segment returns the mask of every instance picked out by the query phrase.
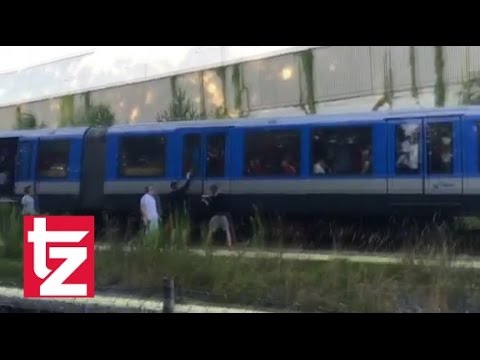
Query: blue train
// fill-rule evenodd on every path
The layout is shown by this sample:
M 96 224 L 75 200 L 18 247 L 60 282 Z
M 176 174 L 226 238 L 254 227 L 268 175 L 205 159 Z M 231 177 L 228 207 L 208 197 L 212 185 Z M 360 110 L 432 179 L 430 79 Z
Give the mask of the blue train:
M 139 199 L 146 185 L 154 184 L 163 198 L 168 192 L 171 181 L 183 179 L 189 170 L 194 170 L 189 194 L 193 202 L 213 184 L 217 184 L 228 199 L 233 216 L 251 215 L 253 203 L 264 213 L 298 216 L 388 216 L 392 215 L 429 216 L 439 212 L 449 216 L 480 213 L 480 174 L 479 139 L 480 107 L 459 108 L 381 113 L 371 112 L 358 114 L 318 115 L 284 118 L 191 121 L 130 125 L 117 125 L 107 128 L 87 127 L 10 131 L 0 132 L 0 193 L 3 198 L 16 198 L 22 195 L 25 185 L 34 186 L 41 211 L 51 213 L 138 213 Z

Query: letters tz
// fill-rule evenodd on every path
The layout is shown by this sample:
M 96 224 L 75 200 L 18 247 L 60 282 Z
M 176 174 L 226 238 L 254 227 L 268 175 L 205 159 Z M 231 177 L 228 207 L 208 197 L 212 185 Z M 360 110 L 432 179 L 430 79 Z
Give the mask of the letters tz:
M 33 298 L 47 297 L 52 298 L 79 298 L 94 297 L 94 216 L 24 216 L 24 297 Z

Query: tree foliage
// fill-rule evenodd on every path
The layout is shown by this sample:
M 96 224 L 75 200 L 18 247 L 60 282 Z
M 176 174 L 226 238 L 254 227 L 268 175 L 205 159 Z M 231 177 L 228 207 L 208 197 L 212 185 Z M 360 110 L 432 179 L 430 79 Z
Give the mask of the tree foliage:
M 187 96 L 185 91 L 179 88 L 174 88 L 172 93 L 173 97 L 168 109 L 164 112 L 163 116 L 159 117 L 157 115 L 157 121 L 172 121 L 191 120 L 195 120 L 200 118 L 200 114 L 198 112 L 194 103 Z
M 80 126 L 86 125 L 87 126 L 112 126 L 115 122 L 115 116 L 108 105 L 102 104 L 96 105 L 91 105 L 86 108 L 85 111 L 77 115 L 75 122 L 75 125 Z

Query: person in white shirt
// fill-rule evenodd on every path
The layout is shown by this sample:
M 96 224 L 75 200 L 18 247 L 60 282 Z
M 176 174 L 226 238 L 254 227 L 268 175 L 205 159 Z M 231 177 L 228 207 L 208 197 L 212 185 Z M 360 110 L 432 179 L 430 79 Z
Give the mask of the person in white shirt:
M 22 215 L 34 215 L 36 214 L 35 207 L 35 201 L 33 195 L 32 187 L 31 186 L 27 186 L 24 190 L 24 195 L 21 200 L 22 211 Z
M 326 171 L 327 167 L 325 162 L 322 158 L 315 163 L 313 167 L 313 171 L 315 175 L 326 174 Z
M 145 188 L 145 193 L 142 197 L 140 201 L 140 209 L 143 221 L 146 229 L 146 233 L 150 233 L 158 229 L 160 218 L 158 211 L 157 204 L 156 200 L 154 196 L 154 190 L 152 186 L 149 186 Z

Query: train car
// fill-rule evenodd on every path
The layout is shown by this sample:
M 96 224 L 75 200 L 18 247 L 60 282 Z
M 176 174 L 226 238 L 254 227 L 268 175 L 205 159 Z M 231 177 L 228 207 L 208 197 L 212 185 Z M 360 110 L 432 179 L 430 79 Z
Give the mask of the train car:
M 436 214 L 451 216 L 480 213 L 478 167 L 478 124 L 480 112 L 478 107 L 382 113 L 327 115 L 239 124 L 234 131 L 238 151 L 232 160 L 230 194 L 236 210 L 244 210 L 252 203 L 258 204 L 267 213 L 308 216 L 353 216 L 357 217 L 374 216 L 389 217 L 393 215 L 421 217 L 430 217 Z M 285 164 L 294 163 L 295 170 L 285 168 Z
M 88 127 L 79 127 L 70 129 L 40 130 L 30 131 L 24 135 L 19 133 L 18 140 L 17 163 L 16 169 L 15 192 L 16 197 L 22 196 L 25 186 L 32 186 L 36 195 L 39 207 L 42 211 L 52 213 L 76 213 L 82 211 L 81 181 L 89 174 L 82 168 L 82 161 L 84 157 L 84 140 Z
M 480 213 L 480 181 L 478 125 L 480 121 L 480 107 L 392 112 L 373 112 L 358 114 L 314 115 L 290 118 L 187 121 L 131 125 L 116 125 L 109 128 L 85 127 L 51 130 L 47 129 L 0 132 L 0 190 L 3 197 L 20 197 L 26 185 L 32 185 L 38 197 L 41 211 L 52 213 L 89 213 L 97 215 L 103 212 L 138 215 L 138 201 L 147 185 L 156 186 L 163 204 L 172 181 L 183 181 L 187 172 L 192 171 L 193 175 L 189 194 L 194 215 L 202 212 L 197 206 L 211 184 L 217 184 L 226 196 L 234 217 L 252 216 L 253 205 L 266 214 L 316 218 L 324 216 L 431 216 L 440 212 L 448 216 Z

